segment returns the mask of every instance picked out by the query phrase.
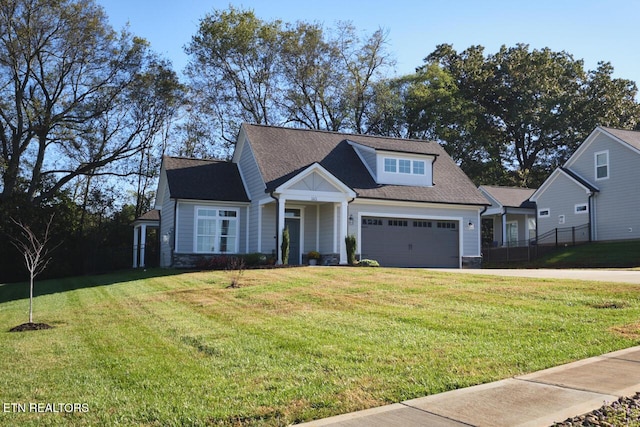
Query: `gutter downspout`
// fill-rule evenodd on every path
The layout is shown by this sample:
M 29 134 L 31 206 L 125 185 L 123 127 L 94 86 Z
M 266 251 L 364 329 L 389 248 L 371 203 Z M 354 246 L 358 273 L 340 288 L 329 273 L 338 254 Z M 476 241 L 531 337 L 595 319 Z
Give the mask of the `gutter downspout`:
M 274 192 L 272 190 L 269 194 L 276 202 L 276 222 L 275 220 L 276 234 L 275 236 L 276 240 L 276 245 L 275 249 L 276 253 L 276 260 L 280 258 L 279 254 L 280 248 L 280 233 L 278 229 L 279 223 L 279 211 L 280 199 L 274 196 Z
M 503 213 L 501 214 L 502 242 L 502 247 L 507 246 L 507 237 L 506 232 L 507 234 L 506 219 L 507 211 L 506 207 L 503 207 Z
M 438 156 L 436 155 L 433 160 L 432 165 L 431 173 L 432 181 L 432 186 L 435 186 L 434 177 L 434 167 L 435 163 L 437 160 Z
M 595 216 L 595 199 L 593 198 L 595 194 L 591 191 L 588 198 L 589 218 L 589 242 L 592 242 L 595 237 L 595 223 L 596 225 Z

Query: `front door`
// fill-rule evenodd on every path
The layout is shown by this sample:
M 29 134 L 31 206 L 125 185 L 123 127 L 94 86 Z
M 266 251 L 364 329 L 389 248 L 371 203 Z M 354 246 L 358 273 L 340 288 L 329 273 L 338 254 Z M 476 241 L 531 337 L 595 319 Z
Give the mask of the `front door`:
M 289 228 L 289 237 L 290 239 L 289 250 L 288 265 L 296 265 L 300 264 L 300 218 L 285 218 L 285 228 Z

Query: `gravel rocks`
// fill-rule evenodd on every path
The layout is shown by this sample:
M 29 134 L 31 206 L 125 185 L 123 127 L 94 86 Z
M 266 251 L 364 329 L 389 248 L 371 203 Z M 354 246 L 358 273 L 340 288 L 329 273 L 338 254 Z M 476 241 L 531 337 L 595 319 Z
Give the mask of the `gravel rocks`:
M 623 397 L 612 403 L 604 406 L 590 413 L 568 419 L 562 422 L 553 424 L 553 427 L 640 427 L 640 393 L 636 393 L 633 397 Z

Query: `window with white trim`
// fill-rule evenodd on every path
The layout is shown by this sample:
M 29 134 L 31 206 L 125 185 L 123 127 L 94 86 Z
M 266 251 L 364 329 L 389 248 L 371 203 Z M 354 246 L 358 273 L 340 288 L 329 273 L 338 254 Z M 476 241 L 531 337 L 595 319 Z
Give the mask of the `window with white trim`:
M 594 153 L 595 161 L 595 172 L 596 180 L 607 179 L 609 176 L 609 151 L 602 151 Z
M 398 169 L 399 173 L 411 174 L 411 161 L 409 160 L 403 159 L 399 159 L 399 167 Z
M 550 217 L 550 209 L 546 208 L 544 208 L 538 210 L 538 217 L 541 218 L 546 218 Z
M 195 207 L 195 252 L 200 253 L 238 253 L 238 221 L 239 213 L 238 209 L 210 207 Z
M 588 213 L 588 204 L 586 203 L 582 203 L 580 204 L 576 204 L 575 207 L 574 213 L 577 214 L 583 214 Z
M 425 175 L 425 162 L 423 161 L 414 160 L 412 164 L 413 165 L 413 169 L 412 173 L 416 175 Z
M 384 157 L 384 172 L 395 173 L 417 175 L 425 175 L 426 165 L 425 161 L 421 160 L 400 159 L 396 158 L 388 158 Z
M 565 224 L 565 215 L 563 214 L 558 216 L 558 224 L 560 225 Z
M 518 223 L 517 221 L 510 221 L 506 223 L 506 231 L 507 243 L 511 245 L 513 244 L 517 244 L 518 240 L 519 240 Z
M 384 168 L 385 172 L 389 172 L 394 173 L 397 171 L 397 163 L 396 159 L 390 158 L 385 158 L 384 161 Z

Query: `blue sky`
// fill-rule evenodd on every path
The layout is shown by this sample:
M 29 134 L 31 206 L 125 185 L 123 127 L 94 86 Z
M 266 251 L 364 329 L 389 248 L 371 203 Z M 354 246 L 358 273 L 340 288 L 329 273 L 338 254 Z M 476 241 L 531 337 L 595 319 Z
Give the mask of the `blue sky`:
M 640 0 L 580 0 L 497 1 L 447 0 L 305 0 L 241 0 L 95 0 L 104 7 L 112 25 L 118 30 L 129 22 L 131 32 L 148 40 L 155 51 L 172 60 L 177 71 L 183 70 L 188 59 L 183 50 L 197 30 L 199 20 L 215 9 L 225 9 L 231 4 L 238 8 L 253 9 L 258 17 L 266 20 L 277 19 L 292 23 L 298 20 L 323 23 L 327 27 L 333 27 L 336 21 L 351 21 L 358 30 L 368 35 L 380 27 L 389 31 L 389 50 L 397 61 L 395 75 L 411 73 L 438 44 L 450 42 L 459 52 L 474 44 L 485 46 L 485 54 L 497 52 L 501 45 L 513 46 L 518 43 L 528 43 L 532 49 L 548 47 L 555 51 L 567 51 L 576 59 L 584 59 L 586 69 L 595 69 L 599 61 L 610 61 L 615 68 L 614 77 L 630 79 L 640 84 Z

